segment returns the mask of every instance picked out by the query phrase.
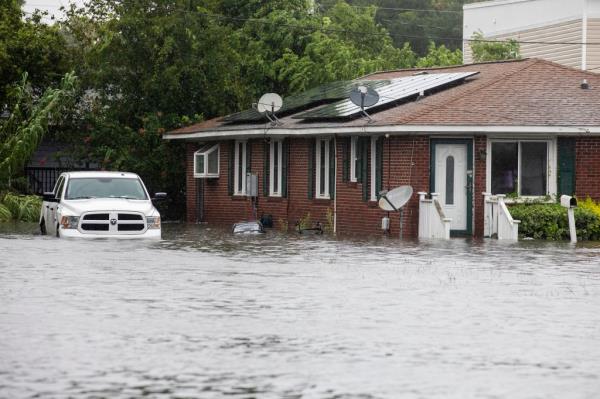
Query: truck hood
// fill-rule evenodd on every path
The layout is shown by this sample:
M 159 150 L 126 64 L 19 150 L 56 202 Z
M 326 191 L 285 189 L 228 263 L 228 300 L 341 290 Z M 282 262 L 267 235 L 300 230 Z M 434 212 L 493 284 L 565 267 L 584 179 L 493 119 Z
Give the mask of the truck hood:
M 79 215 L 86 212 L 119 211 L 140 212 L 147 216 L 154 216 L 158 215 L 158 212 L 150 200 L 132 200 L 117 198 L 95 198 L 93 199 L 63 200 L 60 204 L 63 210 L 61 214 L 66 214 Z

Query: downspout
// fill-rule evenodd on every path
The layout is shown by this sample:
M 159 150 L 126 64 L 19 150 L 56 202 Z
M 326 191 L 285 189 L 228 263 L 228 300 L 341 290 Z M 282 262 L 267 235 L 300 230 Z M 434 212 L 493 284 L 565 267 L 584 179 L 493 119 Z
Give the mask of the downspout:
M 583 0 L 583 4 L 582 27 L 582 51 L 581 55 L 582 59 L 581 64 L 581 69 L 586 72 L 587 68 L 587 35 L 588 25 L 587 4 L 587 0 Z

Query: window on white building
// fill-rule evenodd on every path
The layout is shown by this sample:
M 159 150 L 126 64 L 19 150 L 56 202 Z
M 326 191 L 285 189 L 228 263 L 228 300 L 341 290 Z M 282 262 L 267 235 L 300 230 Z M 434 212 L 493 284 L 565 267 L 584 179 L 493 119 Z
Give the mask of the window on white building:
M 351 137 L 350 160 L 350 182 L 358 182 L 358 176 L 361 172 L 360 161 L 360 155 L 362 155 L 358 153 L 358 137 L 356 136 Z

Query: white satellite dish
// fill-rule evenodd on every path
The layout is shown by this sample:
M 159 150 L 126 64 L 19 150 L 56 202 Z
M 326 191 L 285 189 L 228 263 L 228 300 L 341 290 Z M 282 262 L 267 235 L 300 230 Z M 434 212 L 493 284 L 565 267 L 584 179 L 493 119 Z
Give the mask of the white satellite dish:
M 283 104 L 283 100 L 278 94 L 274 93 L 266 93 L 260 98 L 256 108 L 258 112 L 263 113 L 270 113 L 272 114 L 280 110 Z
M 387 192 L 383 191 L 380 193 L 381 197 L 378 203 L 379 207 L 383 210 L 388 212 L 401 210 L 400 209 L 407 203 L 411 197 L 413 193 L 413 188 L 410 186 L 401 186 Z
M 372 119 L 365 110 L 365 108 L 370 107 L 376 104 L 379 100 L 379 94 L 373 89 L 367 86 L 363 85 L 359 85 L 353 89 L 350 94 L 350 101 L 361 108 L 361 112 L 371 121 Z

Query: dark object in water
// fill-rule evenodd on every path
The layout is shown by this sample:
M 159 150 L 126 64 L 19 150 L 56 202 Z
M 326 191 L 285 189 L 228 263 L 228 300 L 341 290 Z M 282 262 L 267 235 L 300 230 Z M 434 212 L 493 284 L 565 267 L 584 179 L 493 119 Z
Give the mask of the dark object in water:
M 323 231 L 321 223 L 318 220 L 312 228 L 301 228 L 299 222 L 296 222 L 295 227 L 296 225 L 296 229 L 299 234 L 323 234 Z
M 260 222 L 264 228 L 272 228 L 273 226 L 273 222 L 272 215 L 266 215 L 262 214 L 261 217 Z
M 235 234 L 264 234 L 265 232 L 262 224 L 258 221 L 250 221 L 248 222 L 241 222 L 233 224 L 232 232 Z

